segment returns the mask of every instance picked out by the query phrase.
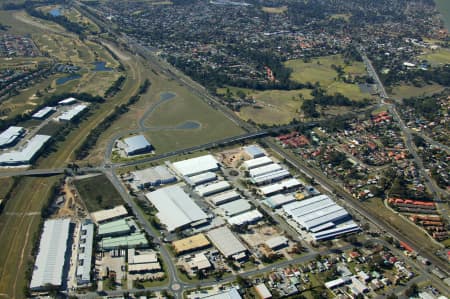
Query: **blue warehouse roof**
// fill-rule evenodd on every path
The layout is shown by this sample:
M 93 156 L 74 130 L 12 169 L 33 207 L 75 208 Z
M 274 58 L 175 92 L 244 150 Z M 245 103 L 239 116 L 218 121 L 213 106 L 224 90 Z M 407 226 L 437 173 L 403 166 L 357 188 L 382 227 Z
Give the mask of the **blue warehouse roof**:
M 125 138 L 124 141 L 126 145 L 126 151 L 128 155 L 132 155 L 146 150 L 150 150 L 152 146 L 151 145 L 146 139 L 145 137 L 141 135 L 136 135 L 138 136 L 128 137 L 130 138 Z

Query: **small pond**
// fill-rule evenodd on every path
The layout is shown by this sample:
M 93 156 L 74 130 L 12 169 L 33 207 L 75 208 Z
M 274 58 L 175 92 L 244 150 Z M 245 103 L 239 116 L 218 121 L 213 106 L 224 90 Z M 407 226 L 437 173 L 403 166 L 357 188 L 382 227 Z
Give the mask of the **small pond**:
M 112 68 L 110 68 L 106 67 L 106 62 L 101 61 L 97 61 L 93 63 L 94 67 L 93 71 L 112 71 Z
M 81 75 L 77 74 L 74 74 L 69 76 L 56 79 L 56 85 L 60 85 L 64 84 L 69 81 L 74 80 L 81 78 Z

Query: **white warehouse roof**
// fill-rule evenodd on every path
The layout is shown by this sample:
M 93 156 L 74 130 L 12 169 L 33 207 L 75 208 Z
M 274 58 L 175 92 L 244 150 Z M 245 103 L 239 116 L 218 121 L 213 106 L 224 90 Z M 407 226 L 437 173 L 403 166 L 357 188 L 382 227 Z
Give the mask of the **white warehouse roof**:
M 65 262 L 65 258 L 69 236 L 70 220 L 68 219 L 55 219 L 53 220 L 48 220 L 44 223 L 44 227 L 40 242 L 39 251 L 37 256 L 30 286 L 30 289 L 35 290 L 39 290 L 49 284 L 56 286 L 62 286 L 63 270 Z
M 152 185 L 152 186 L 174 182 L 178 179 L 168 170 L 168 168 L 162 165 L 154 167 L 145 169 L 132 172 L 134 179 L 135 184 L 142 188 L 148 185 Z
M 261 157 L 245 161 L 243 164 L 246 168 L 250 170 L 251 169 L 274 163 L 272 162 L 274 161 L 270 158 L 266 156 L 262 156 L 264 157 Z
M 252 209 L 252 207 L 248 201 L 243 199 L 238 199 L 221 205 L 220 207 L 224 212 L 226 216 L 230 216 L 230 217 L 243 213 Z
M 291 176 L 290 172 L 289 171 L 285 169 L 281 169 L 276 171 L 267 173 L 263 175 L 261 175 L 251 179 L 251 180 L 254 184 L 259 185 L 275 182 Z
M 211 202 L 212 203 L 216 206 L 235 200 L 240 198 L 240 194 L 236 191 L 235 190 L 232 190 L 218 194 L 215 196 L 209 199 Z
M 286 204 L 293 202 L 296 200 L 294 196 L 290 194 L 289 195 L 281 194 L 277 194 L 266 199 L 265 202 L 268 206 L 275 209 Z
M 173 163 L 173 168 L 183 176 L 191 176 L 205 172 L 210 171 L 215 171 L 219 169 L 219 162 L 211 155 L 206 155 L 198 157 Z
M 99 223 L 105 222 L 109 220 L 115 219 L 128 215 L 128 211 L 126 209 L 122 204 L 111 209 L 102 210 L 95 212 L 91 213 L 91 216 L 94 221 L 98 224 Z
M 206 172 L 204 173 L 189 177 L 185 177 L 186 182 L 192 186 L 200 185 L 201 184 L 213 181 L 217 179 L 217 174 L 213 172 Z
M 263 218 L 263 216 L 259 211 L 255 209 L 255 210 L 248 211 L 230 218 L 227 220 L 230 225 L 242 225 L 248 223 L 253 223 Z
M 145 137 L 141 135 L 139 135 L 130 137 L 124 139 L 125 146 L 125 150 L 128 156 L 129 155 L 133 155 L 146 152 L 146 151 L 150 151 L 152 147 Z
M 11 126 L 9 128 L 4 131 L 0 134 L 0 147 L 3 147 L 11 144 L 15 142 L 18 138 L 24 134 L 25 130 L 23 127 Z
M 344 208 L 338 205 L 326 195 L 320 195 L 305 200 L 288 204 L 283 206 L 283 209 L 287 215 L 290 215 L 295 222 L 312 233 L 314 239 L 319 240 L 330 238 L 346 233 L 357 231 L 359 228 L 353 221 L 349 220 L 350 216 Z
M 93 223 L 82 223 L 80 231 L 80 240 L 78 254 L 78 259 L 76 273 L 77 278 L 77 282 L 79 285 L 84 284 L 90 283 L 91 279 L 91 266 L 93 246 L 94 227 Z
M 168 231 L 172 231 L 176 229 L 207 218 L 207 216 L 199 206 L 178 186 L 170 186 L 145 194 L 146 197 L 156 208 L 159 211 L 157 215 L 161 222 L 166 226 Z
M 253 178 L 270 173 L 283 169 L 280 164 L 278 164 L 273 163 L 268 165 L 251 169 L 249 172 L 250 176 Z
M 49 115 L 50 114 L 56 111 L 56 108 L 47 106 L 41 109 L 32 115 L 33 118 L 42 119 Z
M 266 186 L 260 188 L 260 192 L 264 195 L 269 195 L 277 193 L 283 191 L 283 190 L 301 186 L 301 182 L 297 179 L 293 178 L 284 181 L 278 182 L 278 183 Z
M 226 190 L 231 189 L 231 185 L 226 181 L 220 181 L 218 182 L 213 183 L 206 185 L 200 185 L 195 188 L 195 191 L 201 196 L 207 196 L 221 192 Z
M 56 120 L 61 121 L 70 121 L 78 115 L 83 111 L 88 108 L 88 106 L 84 104 L 78 104 L 70 109 L 70 110 L 64 112 L 59 116 L 56 119 Z
M 235 289 L 234 287 L 227 290 L 221 291 L 217 293 L 209 295 L 203 296 L 202 295 L 201 299 L 242 299 L 242 298 L 236 288 Z
M 30 163 L 39 151 L 51 137 L 46 135 L 36 135 L 28 141 L 25 146 L 22 147 L 15 151 L 5 152 L 7 153 L 0 154 L 0 165 L 25 165 Z
M 227 258 L 238 254 L 246 251 L 245 246 L 237 238 L 231 231 L 231 230 L 226 227 L 219 227 L 208 232 L 207 235 L 216 248 Z
M 59 101 L 58 104 L 63 105 L 68 105 L 73 103 L 77 101 L 78 100 L 72 97 L 69 97 L 69 98 Z

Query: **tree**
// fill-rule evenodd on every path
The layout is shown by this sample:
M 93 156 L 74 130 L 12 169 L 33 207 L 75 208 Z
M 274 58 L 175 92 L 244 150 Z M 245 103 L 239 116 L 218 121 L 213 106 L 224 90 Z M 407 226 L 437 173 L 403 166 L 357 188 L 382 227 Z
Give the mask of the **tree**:
M 405 290 L 405 296 L 409 297 L 413 297 L 418 294 L 418 292 L 419 288 L 418 288 L 417 284 L 413 283 L 415 284 L 412 284 L 409 288 Z

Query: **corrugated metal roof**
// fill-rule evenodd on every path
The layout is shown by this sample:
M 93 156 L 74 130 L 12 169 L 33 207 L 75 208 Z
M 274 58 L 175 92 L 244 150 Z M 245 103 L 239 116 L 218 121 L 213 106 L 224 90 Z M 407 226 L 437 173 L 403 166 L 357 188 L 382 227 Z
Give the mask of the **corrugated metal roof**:
M 118 237 L 110 237 L 104 238 L 100 241 L 100 245 L 104 250 L 115 249 L 113 248 L 124 247 L 130 247 L 128 248 L 139 246 L 147 246 L 148 242 L 144 233 L 135 233 L 130 235 Z
M 162 183 L 172 181 L 176 181 L 176 177 L 168 170 L 168 168 L 162 165 L 154 167 L 136 171 L 132 172 L 135 181 L 143 185 L 147 184 L 151 184 L 153 185 L 158 183 Z
M 133 227 L 136 227 L 136 223 L 131 219 L 121 219 L 114 221 L 105 223 L 98 226 L 98 236 L 102 236 L 106 235 L 115 234 L 119 235 L 120 234 L 126 234 L 130 232 L 131 232 Z
M 195 191 L 201 196 L 207 196 L 223 191 L 227 190 L 231 188 L 231 185 L 226 181 L 220 181 L 218 182 L 217 182 L 205 185 L 200 185 L 195 188 Z
M 245 246 L 237 238 L 231 231 L 231 230 L 226 227 L 219 227 L 208 232 L 207 235 L 216 248 L 226 257 L 229 257 L 237 254 L 246 251 Z
M 279 195 L 275 195 L 266 199 L 266 204 L 270 206 L 272 208 L 277 208 L 286 204 L 288 204 L 292 202 L 295 202 L 295 198 L 294 196 L 290 194 L 289 195 L 281 194 L 277 194 Z
M 183 176 L 191 176 L 205 172 L 210 171 L 214 171 L 218 169 L 219 162 L 211 155 L 205 155 L 198 157 L 189 159 L 173 163 L 173 168 L 177 171 Z
M 259 211 L 255 209 L 235 216 L 228 219 L 227 222 L 231 225 L 241 225 L 247 223 L 252 223 L 262 218 L 263 216 Z
M 92 258 L 93 242 L 94 226 L 92 223 L 86 222 L 81 225 L 80 234 L 80 242 L 78 254 L 78 260 L 76 273 L 77 279 L 78 284 L 82 284 L 89 283 L 91 279 L 91 264 Z
M 10 126 L 9 128 L 4 131 L 0 134 L 0 147 L 6 146 L 15 142 L 25 131 L 24 127 Z
M 200 297 L 203 299 L 242 299 L 242 298 L 239 293 L 235 288 L 230 288 L 230 289 L 213 294 Z
M 255 158 L 255 159 L 248 160 L 243 163 L 246 168 L 249 169 L 250 169 L 263 166 L 265 165 L 272 164 L 274 163 L 272 159 L 266 156 L 262 156 L 264 157 Z
M 248 154 L 253 157 L 256 157 L 265 155 L 265 153 L 263 149 L 257 145 L 251 145 L 244 147 L 244 151 Z
M 235 190 L 231 190 L 219 194 L 209 199 L 215 206 L 220 205 L 224 203 L 232 201 L 240 198 L 240 194 L 236 191 Z
M 126 208 L 122 205 L 109 209 L 102 210 L 95 212 L 91 213 L 91 216 L 93 220 L 97 223 L 105 222 L 105 221 L 116 218 L 121 217 L 128 215 L 128 210 L 127 212 Z
M 78 115 L 83 111 L 88 108 L 88 106 L 84 104 L 80 104 L 75 106 L 69 110 L 64 112 L 59 116 L 56 119 L 59 121 L 69 121 L 71 120 Z
M 0 155 L 0 165 L 17 165 L 28 164 L 32 161 L 35 156 L 39 151 L 51 137 L 46 135 L 36 135 L 29 140 L 23 147 L 15 151 L 6 152 Z
M 250 176 L 253 178 L 270 173 L 281 170 L 282 169 L 281 165 L 273 163 L 265 166 L 254 168 L 249 171 Z
M 58 104 L 62 105 L 66 105 L 71 104 L 77 101 L 78 100 L 72 97 L 69 97 L 69 98 L 59 101 Z
M 161 222 L 166 226 L 169 231 L 172 231 L 179 227 L 185 226 L 193 222 L 199 221 L 207 218 L 207 216 L 199 206 L 178 186 L 169 186 L 146 194 L 146 198 L 155 206 L 159 213 L 157 215 Z
M 188 183 L 189 184 L 193 186 L 208 182 L 213 181 L 217 179 L 217 174 L 213 172 L 206 172 L 201 174 L 189 177 L 185 177 L 185 178 Z
M 231 217 L 242 213 L 243 213 L 252 209 L 252 207 L 248 201 L 243 199 L 239 199 L 221 205 L 220 208 L 221 209 L 226 213 L 224 214 Z
M 141 135 L 136 135 L 138 136 L 129 137 L 124 139 L 124 143 L 126 144 L 125 152 L 126 151 L 128 155 L 133 154 L 133 153 L 147 149 L 151 149 L 151 144 L 147 141 L 145 137 Z
M 39 251 L 37 256 L 30 286 L 30 289 L 38 289 L 50 284 L 56 286 L 60 286 L 62 283 L 63 268 L 65 263 L 65 257 L 69 235 L 70 221 L 69 219 L 54 219 L 45 221 L 43 231 L 40 242 Z
M 290 172 L 286 169 L 282 169 L 277 171 L 271 172 L 252 178 L 252 182 L 255 184 L 263 184 L 265 183 L 278 181 L 291 176 Z
M 268 195 L 276 193 L 282 191 L 282 190 L 296 187 L 301 186 L 301 182 L 298 179 L 292 178 L 271 185 L 265 186 L 260 188 L 260 192 L 264 195 Z
M 46 106 L 38 111 L 31 116 L 34 118 L 36 118 L 41 119 L 45 117 L 51 113 L 52 113 L 57 110 L 55 109 L 57 108 Z

